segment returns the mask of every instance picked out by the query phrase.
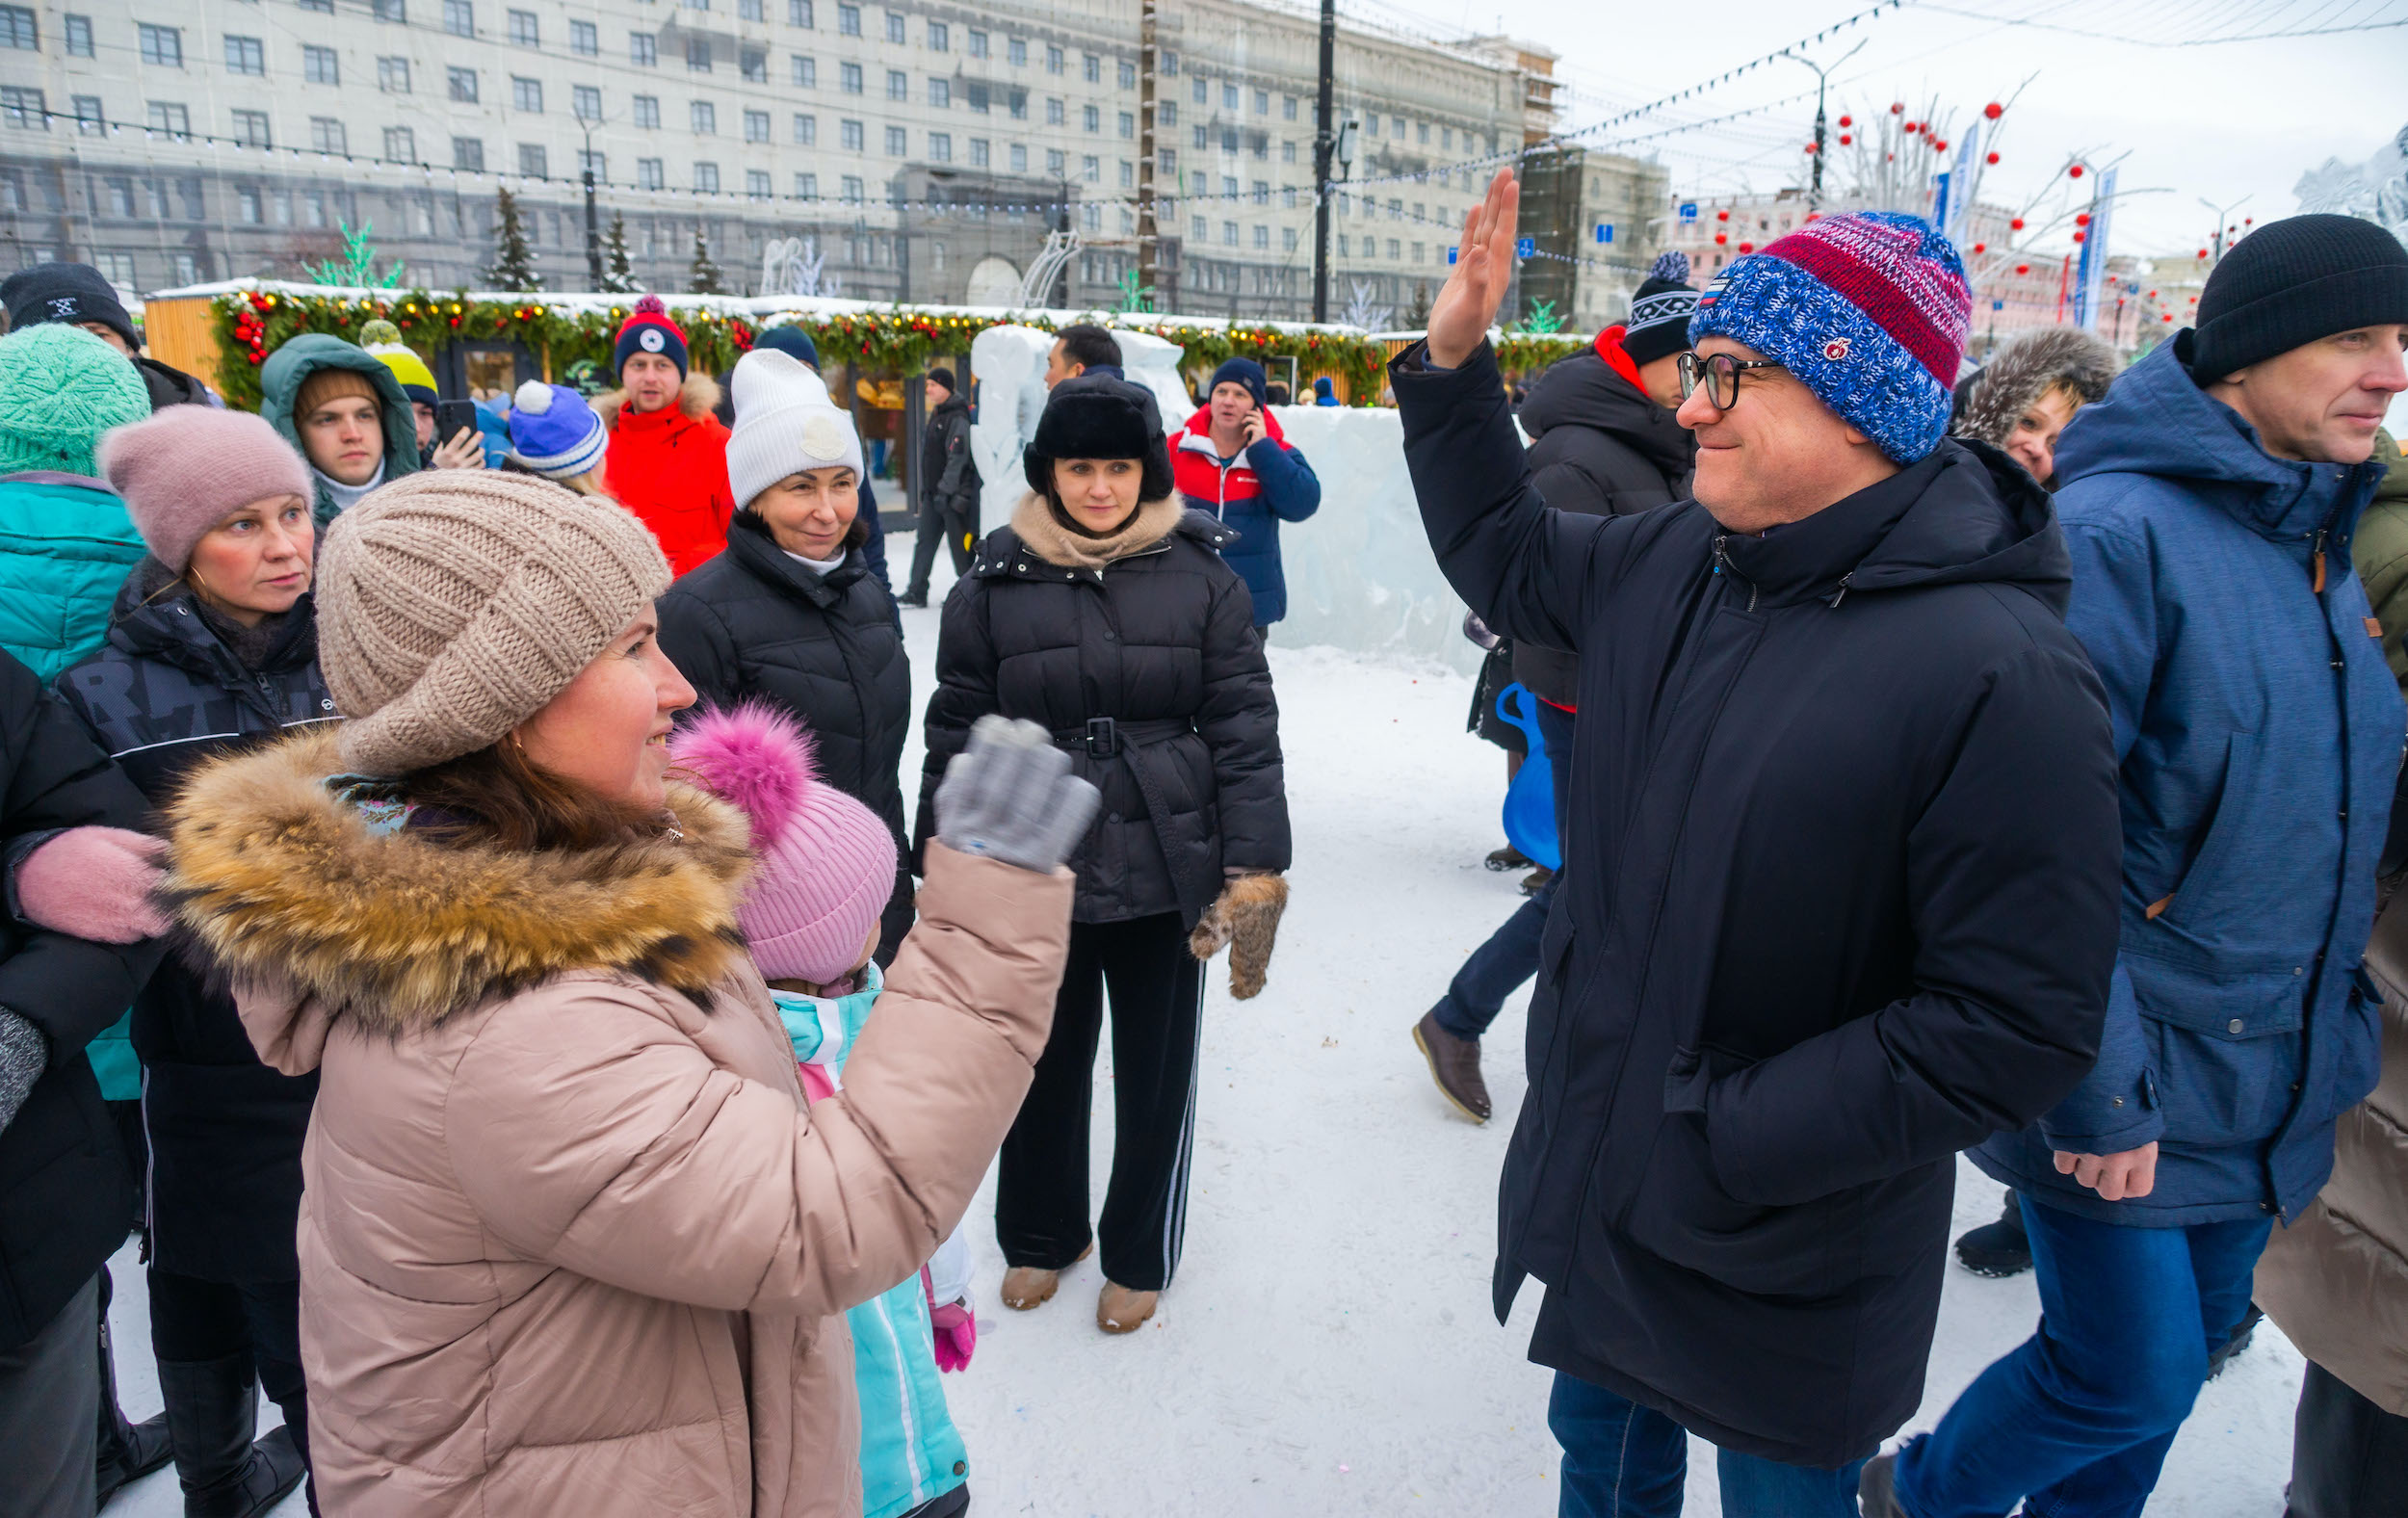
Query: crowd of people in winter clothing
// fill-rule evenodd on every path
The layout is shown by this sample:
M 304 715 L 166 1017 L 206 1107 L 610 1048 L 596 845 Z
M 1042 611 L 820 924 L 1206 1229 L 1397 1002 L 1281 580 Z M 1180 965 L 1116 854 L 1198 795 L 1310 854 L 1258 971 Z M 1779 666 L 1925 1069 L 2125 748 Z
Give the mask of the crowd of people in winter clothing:
M 81 1514 L 168 1462 L 194 1518 L 250 1518 L 301 1488 L 313 1513 L 962 1513 L 975 1453 L 942 1392 L 980 1337 L 959 1224 L 991 1161 L 1006 1308 L 1034 1312 L 1094 1251 L 1103 1334 L 1152 1322 L 1185 1246 L 1208 961 L 1226 949 L 1233 998 L 1266 989 L 1294 852 L 1268 630 L 1286 610 L 1278 534 L 1322 505 L 1260 364 L 1231 358 L 1171 425 L 1101 327 L 1058 334 L 1008 520 L 982 533 L 967 387 L 928 373 L 911 573 L 891 591 L 862 438 L 800 327 L 773 327 L 719 379 L 651 296 L 615 333 L 609 396 L 531 380 L 494 423 L 442 436 L 434 374 L 388 325 L 295 338 L 266 357 L 258 416 L 155 362 L 96 273 L 43 264 L 0 289 L 0 1514 Z M 2088 333 L 2036 331 L 1965 373 L 1970 293 L 1954 248 L 1916 217 L 1822 215 L 1694 287 L 1679 254 L 1657 261 L 1625 320 L 1534 380 L 1518 410 L 1487 339 L 1511 272 L 1519 187 L 1502 172 L 1468 220 L 1426 334 L 1389 368 L 1429 545 L 1490 654 L 1473 721 L 1525 745 L 1549 867 L 1410 1033 L 1446 1102 L 1486 1122 L 1480 1037 L 1531 981 L 1530 1080 L 1501 1180 L 1494 1312 L 1533 1277 L 1566 1516 L 1677 1514 L 1690 1436 L 1712 1443 L 1726 1513 L 1895 1518 L 2139 1512 L 2201 1384 L 2263 1309 L 2306 1354 L 2290 1503 L 2298 1518 L 2378 1513 L 2408 1487 L 2408 814 L 2391 825 L 2408 721 L 2408 468 L 2377 424 L 2408 380 L 2408 250 L 2373 224 L 2322 215 L 2268 223 L 2224 256 L 2188 328 L 2126 369 Z M 1909 1439 L 1937 1320 L 1958 1154 L 2011 1189 L 2005 1216 L 1955 1242 L 1967 1269 L 2036 1275 L 2041 1324 Z M 106 1261 L 139 1228 L 164 1414 L 133 1425 L 115 1397 Z M 951 556 L 912 808 L 901 769 L 915 699 L 899 609 L 927 605 L 938 553 Z M 1089 1190 L 1095 1062 L 1110 1020 L 1115 1137 L 1100 1216 Z

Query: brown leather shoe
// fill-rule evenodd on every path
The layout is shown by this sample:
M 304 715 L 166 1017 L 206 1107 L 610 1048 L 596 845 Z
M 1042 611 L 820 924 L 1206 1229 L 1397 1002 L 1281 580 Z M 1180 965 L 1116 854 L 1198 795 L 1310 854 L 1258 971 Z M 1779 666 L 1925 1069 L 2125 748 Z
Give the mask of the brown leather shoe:
M 1042 1305 L 1055 1296 L 1060 1284 L 1060 1270 L 1032 1267 L 1013 1267 L 1007 1270 L 999 1293 L 1005 1305 L 1012 1310 L 1029 1311 Z M 1093 1245 L 1091 1242 L 1076 1259 L 1083 1261 L 1092 1253 Z
M 1434 1081 L 1447 1100 L 1475 1123 L 1485 1123 L 1493 1110 L 1479 1067 L 1479 1041 L 1458 1038 L 1438 1024 L 1434 1012 L 1426 1013 L 1413 1030 L 1413 1039 L 1426 1057 Z
M 1117 1335 L 1129 1333 L 1139 1327 L 1153 1316 L 1159 1300 L 1159 1292 L 1132 1290 L 1107 1280 L 1099 1296 L 1097 1307 L 1097 1322 L 1100 1329 L 1108 1334 Z

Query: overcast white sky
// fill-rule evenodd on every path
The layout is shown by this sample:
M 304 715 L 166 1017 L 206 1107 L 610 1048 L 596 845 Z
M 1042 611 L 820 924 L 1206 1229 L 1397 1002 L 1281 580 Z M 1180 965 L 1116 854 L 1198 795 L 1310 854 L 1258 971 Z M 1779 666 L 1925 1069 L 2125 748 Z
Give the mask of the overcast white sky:
M 2408 19 L 2408 0 L 1943 0 L 1882 13 L 1808 50 L 1826 64 L 1865 39 L 1865 48 L 1833 73 L 1832 115 L 1938 99 L 1972 114 L 2033 77 L 2004 122 L 1982 198 L 2017 205 L 2049 187 L 2069 154 L 2123 159 L 2121 190 L 2164 189 L 2120 200 L 2112 249 L 2129 253 L 2173 253 L 2197 247 L 2215 219 L 2198 201 L 2250 198 L 2235 215 L 2269 220 L 2297 212 L 2293 187 L 2301 173 L 2334 156 L 2363 162 L 2408 123 L 2408 25 L 2343 34 L 2195 45 L 2148 45 L 2005 22 L 2021 19 L 2160 41 Z M 1870 8 L 1872 0 L 1341 0 L 1341 13 L 1438 34 L 1505 31 L 1560 51 L 1558 71 L 1577 88 L 1565 124 L 1580 126 L 1708 79 Z M 1675 191 L 1710 194 L 1803 183 L 1814 108 L 1812 97 L 1747 119 L 1619 148 L 1660 154 L 1671 169 Z M 1609 139 L 1760 105 L 1814 87 L 1812 71 L 1785 61 L 1602 136 Z

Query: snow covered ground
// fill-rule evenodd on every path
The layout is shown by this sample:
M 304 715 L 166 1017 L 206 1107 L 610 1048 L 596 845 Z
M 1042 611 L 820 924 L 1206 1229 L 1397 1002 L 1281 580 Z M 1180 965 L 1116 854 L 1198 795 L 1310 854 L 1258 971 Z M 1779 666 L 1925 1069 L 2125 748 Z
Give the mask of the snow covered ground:
M 1479 868 L 1499 835 L 1502 756 L 1462 732 L 1471 685 L 1460 675 L 1321 649 L 1273 647 L 1296 847 L 1293 900 L 1263 997 L 1232 1004 L 1218 964 L 1207 1014 L 1194 1185 L 1184 1268 L 1154 1322 L 1124 1341 L 1093 1327 L 1094 1262 L 1071 1269 L 1054 1302 L 1027 1316 L 996 1305 L 991 1181 L 965 1220 L 986 1303 L 975 1366 L 946 1382 L 972 1458 L 973 1513 L 1047 1515 L 1447 1514 L 1543 1517 L 1555 1511 L 1557 1452 L 1543 1422 L 1549 1375 L 1523 1359 L 1536 1290 L 1501 1329 L 1487 1312 L 1496 1176 L 1523 1092 L 1520 1001 L 1486 1040 L 1486 1067 L 1499 1117 L 1484 1129 L 1456 1118 L 1434 1091 L 1406 1032 L 1469 951 L 1519 903 L 1513 879 Z M 2202 1400 L 2173 1450 L 2152 1518 L 2278 1518 L 2302 1359 L 2269 1323 Z M 1908 1430 L 1927 1428 L 1965 1383 L 2030 1330 L 2038 1310 L 2030 1280 L 1981 1280 L 1950 1268 L 1924 1408 Z M 118 1258 L 116 1319 L 125 1405 L 137 1418 L 158 1408 L 139 1268 Z M 2000 1189 L 1961 1165 L 1957 1228 L 1995 1217 Z M 180 1512 L 172 1473 L 162 1473 L 112 1506 L 114 1514 Z M 1688 1513 L 1719 1512 L 1710 1450 L 1693 1444 Z M 932 664 L 936 611 L 904 614 L 923 694 Z M 1095 1133 L 1098 1201 L 1112 1134 L 1107 1068 L 1099 1069 Z

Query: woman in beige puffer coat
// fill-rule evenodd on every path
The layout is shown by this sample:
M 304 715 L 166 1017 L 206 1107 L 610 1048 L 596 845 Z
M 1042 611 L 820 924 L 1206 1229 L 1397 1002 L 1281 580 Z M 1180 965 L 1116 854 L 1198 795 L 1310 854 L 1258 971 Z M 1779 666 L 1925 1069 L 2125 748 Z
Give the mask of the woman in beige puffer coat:
M 749 859 L 739 814 L 666 774 L 668 719 L 693 694 L 651 641 L 667 565 L 641 526 L 620 510 L 521 476 L 419 475 L 373 494 L 338 520 L 324 546 L 319 608 L 326 676 L 349 724 L 224 761 L 200 773 L 174 809 L 170 881 L 184 925 L 234 975 L 243 1018 L 267 1063 L 323 1074 L 303 1159 L 301 1331 L 321 1501 L 330 1514 L 858 1514 L 857 1425 L 844 1310 L 905 1278 L 959 1218 L 1028 1086 L 1061 972 L 1073 881 L 1057 864 L 1093 800 L 1057 769 L 972 818 L 957 800 L 948 846 L 1042 810 L 1059 825 L 1020 851 L 931 849 L 920 915 L 837 1099 L 804 1106 L 788 1039 L 734 924 Z

